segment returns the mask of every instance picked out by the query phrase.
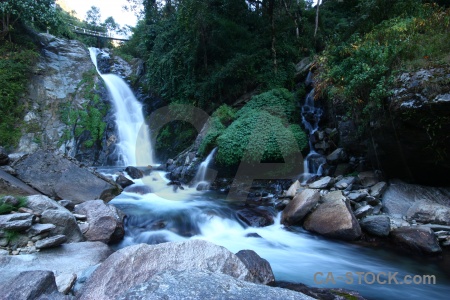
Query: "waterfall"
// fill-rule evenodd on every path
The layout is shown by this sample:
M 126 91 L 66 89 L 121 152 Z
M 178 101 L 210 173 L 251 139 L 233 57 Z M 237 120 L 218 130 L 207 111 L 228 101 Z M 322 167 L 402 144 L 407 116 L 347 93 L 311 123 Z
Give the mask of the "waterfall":
M 315 138 L 314 137 L 315 132 L 318 130 L 318 125 L 323 112 L 321 108 L 316 108 L 314 102 L 314 87 L 306 97 L 304 105 L 302 107 L 302 123 L 307 131 L 309 135 L 309 145 L 310 151 L 304 160 L 304 173 L 300 175 L 302 182 L 305 182 L 312 177 L 318 175 L 322 175 L 322 168 L 326 161 L 325 157 L 314 150 L 313 142 Z
M 218 148 L 214 148 L 206 158 L 200 165 L 195 177 L 193 181 L 196 184 L 204 182 L 205 183 L 210 182 L 207 180 L 211 180 L 208 176 L 208 167 L 212 160 Z
M 114 106 L 114 113 L 118 137 L 119 141 L 116 145 L 116 151 L 118 151 L 119 160 L 116 164 L 126 166 L 130 165 L 135 166 L 147 166 L 153 164 L 153 148 L 151 144 L 149 129 L 145 122 L 142 110 L 142 105 L 135 97 L 133 93 L 125 81 L 118 76 L 113 74 L 103 74 L 98 70 L 97 61 L 97 55 L 102 52 L 99 49 L 90 47 L 89 50 L 92 61 L 96 68 L 98 73 L 104 81 L 111 97 L 111 100 Z

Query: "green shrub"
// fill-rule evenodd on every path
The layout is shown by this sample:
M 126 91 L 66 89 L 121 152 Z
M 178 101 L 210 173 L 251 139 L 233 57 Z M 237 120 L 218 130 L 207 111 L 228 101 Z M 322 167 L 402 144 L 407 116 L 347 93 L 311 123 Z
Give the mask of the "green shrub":
M 21 207 L 25 207 L 27 203 L 27 198 L 22 196 L 16 197 L 17 201 L 18 199 L 18 204 L 14 206 L 9 204 L 4 203 L 4 197 L 6 196 L 2 196 L 1 198 L 0 196 L 0 214 L 7 214 L 11 212 L 12 211 L 16 210 Z
M 211 117 L 210 121 L 211 123 L 207 133 L 203 139 L 199 147 L 198 152 L 201 155 L 205 156 L 215 147 L 216 143 L 216 139 L 224 132 L 226 128 L 222 123 L 218 117 Z
M 226 126 L 230 125 L 233 120 L 235 119 L 236 115 L 236 110 L 231 107 L 225 104 L 222 104 L 218 109 L 213 112 L 212 117 L 214 118 L 218 118 L 218 119 L 222 124 Z

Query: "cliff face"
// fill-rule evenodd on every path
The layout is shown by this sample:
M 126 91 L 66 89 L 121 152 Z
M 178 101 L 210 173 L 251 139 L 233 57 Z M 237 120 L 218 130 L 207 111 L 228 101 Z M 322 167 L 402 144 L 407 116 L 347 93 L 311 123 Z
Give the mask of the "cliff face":
M 436 68 L 422 69 L 416 72 L 404 73 L 398 76 L 393 94 L 388 103 L 389 114 L 379 124 L 374 131 L 375 150 L 372 154 L 373 158 L 377 156 L 383 170 L 389 177 L 399 177 L 412 182 L 435 185 L 448 184 L 448 175 L 450 171 L 450 109 L 450 65 L 446 65 Z

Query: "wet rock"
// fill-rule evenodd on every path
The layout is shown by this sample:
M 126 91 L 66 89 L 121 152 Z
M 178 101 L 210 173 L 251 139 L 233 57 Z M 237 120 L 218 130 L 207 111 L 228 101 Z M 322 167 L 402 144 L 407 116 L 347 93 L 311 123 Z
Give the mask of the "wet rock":
M 359 202 L 360 201 L 364 199 L 369 195 L 367 191 L 368 190 L 356 190 L 358 191 L 353 191 L 347 195 L 347 198 L 351 201 Z
M 77 275 L 73 273 L 71 274 L 63 274 L 56 277 L 56 283 L 58 291 L 63 294 L 68 294 L 76 282 L 77 276 Z
M 131 166 L 129 166 L 125 168 L 125 170 L 129 176 L 133 179 L 139 179 L 144 177 L 144 172 L 135 167 Z
M 299 181 L 297 179 L 289 188 L 286 192 L 285 195 L 287 197 L 289 197 L 293 198 L 297 192 L 301 187 L 301 185 Z
M 264 284 L 269 284 L 275 281 L 275 278 L 271 267 L 268 261 L 260 257 L 255 251 L 251 250 L 242 250 L 235 254 L 244 264 L 247 268 L 253 275 L 256 280 L 253 282 Z
M 62 294 L 58 292 L 53 272 L 49 271 L 26 271 L 21 273 L 16 277 L 0 286 L 2 293 L 1 298 L 5 300 L 30 299 L 64 299 Z
M 112 205 L 105 204 L 102 200 L 90 200 L 76 206 L 74 212 L 77 214 L 81 214 L 86 216 L 89 225 L 84 235 L 88 241 L 101 241 L 107 243 L 117 242 L 123 239 L 124 233 L 125 233 L 123 224 L 124 214 Z
M 364 218 L 360 221 L 360 225 L 364 230 L 373 235 L 378 236 L 384 237 L 388 236 L 391 228 L 390 225 L 390 218 L 387 216 L 383 215 L 379 215 L 377 216 L 368 216 Z
M 118 185 L 99 174 L 87 168 L 81 167 L 79 163 L 70 158 L 65 156 L 58 152 L 40 150 L 32 154 L 25 156 L 14 163 L 14 168 L 16 169 L 18 178 L 44 194 L 55 199 L 64 199 L 71 200 L 75 203 L 81 203 L 89 199 L 99 199 L 105 191 L 114 191 L 117 196 L 122 190 Z
M 309 183 L 309 188 L 312 189 L 325 189 L 332 185 L 332 179 L 330 176 L 326 176 L 310 184 Z
M 125 192 L 134 193 L 142 195 L 144 195 L 152 192 L 152 190 L 149 186 L 145 185 L 133 185 L 124 189 Z
M 56 227 L 51 232 L 52 235 L 66 235 L 68 243 L 84 241 L 84 238 L 79 228 L 75 218 L 72 213 L 66 210 L 55 210 L 49 209 L 42 212 L 41 223 L 46 224 L 54 224 Z
M 1 146 L 0 147 L 0 166 L 3 166 L 8 164 L 9 162 L 9 157 L 5 149 Z
M 373 210 L 373 207 L 369 205 L 365 205 L 357 209 L 354 213 L 355 217 L 358 219 L 360 219 L 372 214 Z
M 392 230 L 403 227 L 407 227 L 411 225 L 410 223 L 403 219 L 390 216 L 390 222 L 391 230 Z
M 336 164 L 344 162 L 346 162 L 348 158 L 346 153 L 344 149 L 343 148 L 339 148 L 335 150 L 325 158 L 329 164 Z
M 0 215 L 0 230 L 7 230 L 20 231 L 25 230 L 31 227 L 33 222 L 34 217 L 32 214 L 26 213 L 14 213 L 12 214 Z
M 307 217 L 304 223 L 304 228 L 309 231 L 315 232 L 328 237 L 346 240 L 355 240 L 361 236 L 361 229 L 358 222 L 352 212 L 348 203 L 340 200 L 333 201 L 327 201 L 322 204 L 313 212 Z
M 150 280 L 137 284 L 118 296 L 119 300 L 132 299 L 185 299 L 188 297 L 190 299 L 238 299 L 242 300 L 265 299 L 308 300 L 315 299 L 301 293 L 285 289 L 256 284 L 240 280 L 224 274 L 216 273 L 205 270 L 187 270 L 185 271 L 171 270 L 156 274 Z
M 417 254 L 436 254 L 442 252 L 436 237 L 433 231 L 429 228 L 419 227 L 415 226 L 413 227 L 403 227 L 395 229 L 391 232 L 391 237 L 394 243 L 398 245 L 401 249 Z
M 42 249 L 56 247 L 62 244 L 67 241 L 67 239 L 65 235 L 55 235 L 57 236 L 53 236 L 37 241 L 35 245 L 37 249 Z
M 376 198 L 381 197 L 384 192 L 387 188 L 387 183 L 382 181 L 377 183 L 369 189 L 369 191 L 370 195 Z
M 341 191 L 333 191 L 331 192 L 326 194 L 322 196 L 320 202 L 331 202 L 339 200 L 345 202 L 345 200 L 346 200 Z
M 320 193 L 316 190 L 312 189 L 305 189 L 300 193 L 295 196 L 287 205 L 285 209 L 283 210 L 281 220 L 282 224 L 289 225 L 296 224 L 302 222 L 304 217 L 316 206 L 319 201 L 320 197 Z
M 159 272 L 165 271 L 171 269 L 177 271 L 182 271 L 184 275 L 190 270 L 199 270 L 225 274 L 240 279 L 250 281 L 257 281 L 238 257 L 223 247 L 218 246 L 206 241 L 200 240 L 190 240 L 185 242 L 173 242 L 156 245 L 151 245 L 141 244 L 127 247 L 117 251 L 113 254 L 98 267 L 86 283 L 82 291 L 81 300 L 93 299 L 98 300 L 115 298 L 124 293 L 134 286 L 148 281 L 153 282 L 153 276 Z M 122 271 L 117 272 L 118 268 Z
M 238 210 L 236 213 L 239 219 L 246 223 L 247 224 L 252 227 L 263 227 L 268 226 L 274 224 L 274 217 L 273 213 L 268 211 L 267 209 L 259 208 L 243 208 L 245 209 Z
M 421 223 L 432 223 L 446 225 L 450 225 L 450 207 L 438 204 L 432 204 L 420 202 L 416 202 L 407 210 L 406 216 L 408 220 L 414 220 Z
M 341 300 L 345 299 L 360 300 L 366 300 L 357 292 L 339 288 L 324 288 L 310 287 L 304 284 L 300 283 L 295 283 L 280 281 L 276 281 L 272 286 L 280 287 L 284 289 L 287 289 L 299 292 L 314 298 L 314 299 L 333 300 Z
M 121 186 L 121 187 L 125 189 L 127 187 L 134 184 L 135 183 L 131 180 L 120 174 L 116 179 L 115 182 Z
M 338 181 L 335 185 L 336 188 L 341 190 L 346 188 L 355 182 L 355 177 L 351 176 L 347 177 L 345 177 Z

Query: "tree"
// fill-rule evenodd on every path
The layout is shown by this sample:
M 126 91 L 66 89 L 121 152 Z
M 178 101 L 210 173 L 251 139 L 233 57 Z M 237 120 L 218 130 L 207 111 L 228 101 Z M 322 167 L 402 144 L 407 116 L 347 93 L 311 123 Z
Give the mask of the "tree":
M 120 25 L 115 22 L 114 18 L 110 16 L 110 17 L 107 18 L 103 24 L 106 28 L 109 34 L 113 33 L 111 32 L 116 32 L 120 30 Z
M 99 27 L 100 25 L 101 19 L 101 15 L 99 7 L 93 6 L 87 11 L 85 21 L 90 25 L 94 27 Z
M 0 16 L 1 20 L 0 27 L 0 39 L 2 39 L 11 32 L 19 21 L 26 23 L 36 23 L 34 24 L 40 27 L 45 28 L 57 23 L 55 0 L 42 0 L 38 1 L 28 0 L 16 0 L 12 1 L 6 0 L 0 0 Z

